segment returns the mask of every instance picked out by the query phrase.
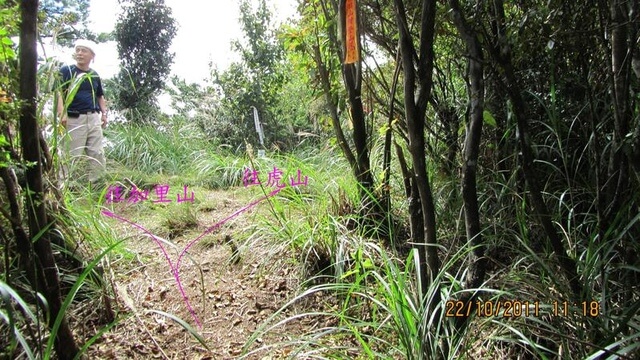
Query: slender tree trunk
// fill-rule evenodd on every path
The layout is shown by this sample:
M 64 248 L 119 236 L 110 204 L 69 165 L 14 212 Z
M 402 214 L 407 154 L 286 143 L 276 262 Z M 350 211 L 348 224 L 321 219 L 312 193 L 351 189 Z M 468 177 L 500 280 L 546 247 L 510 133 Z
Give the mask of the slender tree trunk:
M 371 198 L 374 188 L 374 184 L 370 166 L 368 139 L 368 134 L 362 100 L 362 68 L 361 61 L 359 60 L 352 64 L 343 64 L 342 71 L 344 81 L 348 97 L 350 115 L 353 126 L 353 137 L 355 148 L 357 166 L 355 176 L 360 186 L 360 194 L 361 198 L 364 203 L 363 209 L 366 215 L 376 208 L 375 203 Z M 338 13 L 341 25 L 342 23 L 340 37 L 344 46 L 346 42 L 346 0 L 340 0 L 338 7 Z M 344 62 L 346 55 L 346 50 L 339 51 L 341 60 Z M 358 46 L 358 52 L 360 52 L 359 35 L 359 30 L 356 29 Z
M 357 164 L 356 159 L 347 141 L 341 126 L 336 103 L 331 92 L 331 85 L 328 71 L 322 58 L 320 51 L 320 45 L 317 44 L 312 47 L 314 52 L 313 57 L 319 72 L 320 79 L 327 104 L 328 107 L 333 128 L 337 138 L 339 146 L 354 172 L 356 171 Z
M 468 277 L 467 288 L 477 288 L 481 286 L 485 278 L 487 260 L 484 256 L 485 246 L 482 240 L 476 181 L 477 164 L 483 123 L 484 97 L 483 64 L 483 52 L 475 30 L 471 28 L 464 16 L 457 0 L 451 0 L 450 4 L 452 12 L 453 20 L 462 38 L 466 44 L 468 60 L 469 106 L 470 107 L 464 155 L 462 189 L 467 239 L 474 247 L 472 254 L 472 262 Z M 477 295 L 473 293 L 466 301 L 472 303 Z
M 623 143 L 629 131 L 631 120 L 630 95 L 629 91 L 632 57 L 633 53 L 629 47 L 628 11 L 629 13 L 628 1 L 614 0 L 610 4 L 611 50 L 611 66 L 613 83 L 614 127 L 613 146 L 608 170 L 607 195 L 609 201 L 604 227 L 608 225 L 616 215 L 626 195 L 629 181 L 628 167 L 629 163 L 625 153 Z M 633 39 L 634 44 L 637 39 Z
M 38 0 L 22 0 L 21 5 L 20 46 L 20 97 L 23 102 L 20 119 L 21 144 L 24 160 L 29 165 L 26 170 L 27 184 L 27 210 L 30 236 L 35 250 L 36 261 L 30 265 L 36 268 L 37 280 L 33 285 L 37 291 L 42 292 L 48 304 L 49 314 L 49 327 L 51 328 L 60 312 L 62 305 L 60 291 L 60 285 L 55 261 L 47 234 L 48 223 L 45 206 L 45 199 L 42 175 L 42 161 L 40 147 L 40 141 L 36 110 L 37 86 L 36 78 L 37 68 L 37 22 Z M 78 348 L 64 315 L 55 339 L 55 349 L 60 359 L 73 359 L 78 352 Z
M 610 162 L 608 172 L 606 191 L 607 198 L 604 219 L 600 225 L 601 241 L 609 229 L 626 204 L 637 209 L 636 197 L 633 190 L 637 188 L 631 180 L 630 173 L 631 169 L 635 170 L 636 180 L 635 184 L 640 183 L 640 121 L 636 126 L 633 137 L 627 138 L 632 130 L 633 114 L 632 108 L 634 96 L 631 92 L 631 81 L 634 52 L 637 52 L 638 21 L 640 6 L 638 0 L 627 1 L 617 0 L 610 0 L 610 41 L 611 53 L 612 89 L 614 121 L 614 129 Z M 631 248 L 624 249 L 622 243 L 617 250 L 621 253 L 622 260 L 611 259 L 611 261 L 619 261 L 632 266 L 638 263 L 637 253 Z M 628 284 L 620 299 L 624 303 L 630 303 L 634 297 L 633 288 L 633 280 L 611 274 L 622 284 Z M 596 338 L 601 333 L 596 332 Z
M 394 0 L 396 16 L 396 21 L 400 35 L 399 42 L 402 64 L 404 72 L 404 101 L 409 139 L 409 149 L 412 157 L 415 183 L 420 197 L 421 211 L 424 223 L 424 238 L 412 238 L 413 242 L 419 245 L 421 292 L 424 300 L 428 298 L 429 285 L 434 281 L 440 269 L 440 264 L 436 246 L 437 244 L 435 214 L 435 207 L 429 179 L 427 172 L 425 146 L 425 118 L 428 101 L 431 95 L 434 51 L 433 51 L 435 28 L 435 15 L 436 5 L 434 0 L 422 0 L 421 12 L 422 16 L 420 28 L 419 53 L 416 53 L 406 16 L 406 9 L 403 0 Z M 439 288 L 434 288 L 429 310 L 435 311 L 441 300 Z M 413 59 L 418 59 L 417 70 Z
M 393 127 L 393 120 L 395 116 L 394 106 L 395 102 L 395 96 L 399 77 L 401 69 L 400 60 L 400 53 L 398 52 L 396 56 L 396 65 L 391 86 L 389 90 L 388 121 L 385 136 L 384 149 L 383 164 L 384 178 L 382 186 L 383 190 L 383 202 L 385 207 L 385 211 L 388 215 L 391 208 L 390 184 L 391 162 L 391 151 Z
M 542 196 L 538 180 L 535 175 L 534 158 L 528 134 L 527 112 L 521 89 L 517 81 L 511 58 L 511 51 L 506 38 L 504 22 L 505 21 L 504 8 L 502 0 L 493 0 L 495 40 L 493 40 L 496 45 L 490 49 L 492 55 L 503 70 L 508 94 L 512 103 L 518 129 L 518 139 L 522 156 L 522 171 L 526 182 L 530 190 L 530 197 L 535 213 L 541 224 L 559 261 L 561 267 L 572 291 L 571 297 L 577 301 L 581 299 L 583 287 L 579 279 L 575 260 L 568 255 L 561 237 L 554 228 L 550 213 Z
M 347 89 L 350 115 L 353 126 L 353 136 L 356 154 L 357 171 L 355 175 L 358 182 L 361 186 L 361 199 L 368 199 L 373 192 L 373 178 L 370 169 L 370 163 L 367 136 L 368 135 L 361 96 L 361 83 L 362 77 L 360 65 L 351 64 L 343 65 L 343 73 L 345 85 Z

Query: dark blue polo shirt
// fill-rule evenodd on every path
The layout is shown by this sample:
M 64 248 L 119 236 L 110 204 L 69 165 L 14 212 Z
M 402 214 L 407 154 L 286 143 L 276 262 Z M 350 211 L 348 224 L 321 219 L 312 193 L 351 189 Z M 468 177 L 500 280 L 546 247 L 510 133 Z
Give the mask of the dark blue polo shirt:
M 75 82 L 81 75 L 83 79 L 79 86 L 71 103 L 68 108 L 68 111 L 74 111 L 84 113 L 91 111 L 101 111 L 97 99 L 104 95 L 100 77 L 92 68 L 87 71 L 80 70 L 76 65 L 65 66 L 60 69 L 60 73 L 62 81 L 63 99 L 69 91 L 73 91 L 76 86 Z

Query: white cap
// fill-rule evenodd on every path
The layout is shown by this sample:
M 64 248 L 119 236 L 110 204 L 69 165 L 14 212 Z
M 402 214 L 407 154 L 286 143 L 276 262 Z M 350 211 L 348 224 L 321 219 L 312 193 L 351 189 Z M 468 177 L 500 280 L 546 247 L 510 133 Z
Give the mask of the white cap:
M 76 49 L 79 47 L 83 47 L 89 49 L 95 56 L 95 50 L 97 46 L 98 45 L 94 42 L 89 40 L 83 39 L 78 39 L 75 44 L 74 49 Z

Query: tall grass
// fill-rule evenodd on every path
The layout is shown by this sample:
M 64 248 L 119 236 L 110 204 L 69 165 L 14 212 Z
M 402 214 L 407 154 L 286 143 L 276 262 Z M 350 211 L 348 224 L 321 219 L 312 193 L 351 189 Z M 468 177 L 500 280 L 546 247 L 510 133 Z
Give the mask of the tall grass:
M 439 319 L 426 312 L 428 305 L 418 302 L 413 254 L 404 259 L 393 251 L 367 239 L 347 227 L 348 217 L 337 215 L 329 200 L 341 189 L 347 192 L 346 199 L 356 199 L 358 190 L 343 183 L 353 183 L 346 167 L 342 167 L 342 174 L 325 177 L 324 187 L 315 184 L 307 189 L 310 194 L 289 193 L 274 200 L 272 211 L 261 225 L 256 227 L 252 241 L 272 239 L 275 247 L 294 249 L 300 255 L 300 264 L 309 268 L 309 259 L 329 259 L 317 262 L 315 270 L 306 272 L 312 278 L 301 286 L 300 293 L 260 327 L 245 347 L 245 358 L 267 353 L 314 358 L 500 359 L 521 357 L 543 359 L 617 358 L 630 359 L 639 355 L 640 303 L 637 289 L 622 289 L 614 279 L 637 277 L 640 267 L 620 261 L 622 241 L 632 235 L 640 217 L 627 209 L 617 217 L 602 240 L 594 231 L 596 218 L 584 204 L 593 190 L 579 186 L 580 180 L 565 167 L 553 166 L 552 170 L 566 182 L 566 191 L 557 193 L 558 181 L 547 182 L 547 199 L 555 205 L 555 224 L 564 237 L 572 255 L 577 259 L 583 284 L 588 284 L 583 300 L 599 304 L 599 316 L 584 316 L 582 304 L 572 302 L 570 289 L 565 279 L 561 277 L 557 260 L 545 243 L 542 232 L 532 220 L 526 195 L 521 192 L 516 171 L 506 179 L 489 169 L 482 169 L 479 188 L 485 227 L 483 235 L 492 264 L 486 283 L 479 289 L 464 289 L 467 254 L 472 250 L 468 243 L 457 243 L 460 215 L 451 198 L 452 187 L 435 181 L 434 187 L 448 190 L 439 192 L 439 219 L 442 238 L 449 240 L 448 249 L 442 249 L 446 260 L 429 293 L 440 287 L 443 301 L 437 308 L 446 312 L 447 301 L 458 299 L 466 292 L 477 292 L 479 304 L 518 301 L 523 304 L 518 313 L 528 315 L 514 316 L 503 309 L 489 316 L 473 314 L 468 322 L 461 327 L 454 325 L 455 319 L 444 316 Z M 325 324 L 307 328 L 304 335 L 289 335 L 291 340 L 258 344 L 255 340 L 299 328 L 299 322 Z M 317 159 L 310 155 L 311 174 L 323 179 L 317 168 L 334 175 L 334 165 L 322 166 L 330 157 Z M 267 168 L 273 166 L 273 160 L 263 160 Z M 567 302 L 567 314 L 560 308 Z M 452 230 L 451 234 L 442 234 L 443 229 Z M 569 156 L 561 149 L 560 156 Z
M 101 297 L 103 291 L 109 292 L 103 280 L 102 275 L 96 270 L 103 262 L 124 240 L 117 241 L 109 230 L 104 228 L 104 224 L 94 221 L 97 217 L 88 215 L 84 217 L 78 212 L 65 214 L 59 217 L 59 223 L 63 229 L 73 228 L 86 235 L 91 232 L 91 244 L 87 244 L 84 249 L 92 254 L 98 251 L 98 256 L 91 256 L 92 260 L 88 264 L 84 264 L 80 273 L 76 276 L 67 277 L 73 279 L 70 289 L 66 292 L 59 314 L 48 314 L 46 300 L 39 294 L 33 292 L 33 298 L 45 306 L 34 313 L 31 308 L 15 290 L 4 282 L 0 282 L 0 294 L 3 299 L 2 310 L 0 316 L 9 330 L 9 344 L 6 355 L 16 358 L 23 356 L 29 359 L 49 359 L 54 357 L 54 340 L 64 317 L 68 315 L 74 307 L 73 303 L 80 291 L 84 289 L 85 296 L 89 296 L 93 305 L 106 297 Z M 116 317 L 98 330 L 97 334 L 83 343 L 78 358 L 104 333 L 121 321 L 123 317 Z M 41 322 L 40 317 L 45 319 L 49 316 L 55 316 L 52 328 L 48 330 L 44 327 L 47 321 Z M 70 246 L 66 248 L 56 248 L 61 252 L 70 252 L 78 250 Z M 107 311 L 112 311 L 111 307 L 105 308 L 105 303 L 97 307 Z M 22 329 L 28 329 L 30 337 L 23 335 Z M 98 231 L 90 231 L 91 226 Z M 73 257 L 79 254 L 68 254 Z
M 335 240 L 340 243 L 337 247 L 349 250 L 341 252 L 342 257 L 335 257 L 336 265 L 343 268 L 343 272 L 331 282 L 311 286 L 286 304 L 257 330 L 245 347 L 245 358 L 258 353 L 286 349 L 292 356 L 322 358 L 347 358 L 458 359 L 471 345 L 466 328 L 461 331 L 457 331 L 454 320 L 443 316 L 438 323 L 434 322 L 436 316 L 428 310 L 433 297 L 421 302 L 415 279 L 416 256 L 413 250 L 405 260 L 391 255 L 389 251 L 372 242 L 357 237 L 341 236 Z M 466 273 L 454 270 L 453 265 L 467 254 L 461 250 L 445 264 L 430 288 L 429 294 L 441 287 L 444 298 L 453 298 L 460 295 L 460 285 Z M 309 329 L 308 333 L 288 341 L 255 347 L 255 340 L 266 336 L 271 332 L 280 332 L 302 319 L 318 319 L 310 322 L 332 324 Z M 316 303 L 312 311 L 297 311 L 305 300 L 315 296 L 326 299 L 328 305 L 318 310 Z M 295 314 L 287 317 L 282 315 L 291 312 Z M 445 310 L 441 303 L 440 310 Z
M 567 282 L 559 276 L 558 263 L 543 239 L 540 229 L 532 220 L 526 195 L 520 187 L 517 172 L 506 178 L 491 169 L 481 168 L 478 188 L 484 227 L 483 235 L 492 265 L 486 282 L 481 289 L 465 289 L 467 255 L 472 249 L 460 236 L 462 219 L 455 184 L 432 173 L 438 209 L 439 234 L 447 248 L 441 248 L 445 263 L 428 294 L 440 289 L 443 302 L 435 307 L 446 313 L 447 301 L 458 299 L 467 292 L 477 292 L 480 303 L 493 303 L 517 300 L 529 303 L 529 316 L 507 316 L 504 310 L 490 316 L 473 316 L 462 326 L 456 325 L 455 318 L 428 313 L 430 297 L 421 303 L 416 289 L 414 253 L 400 254 L 369 239 L 349 224 L 358 224 L 357 208 L 359 192 L 347 163 L 331 149 L 300 150 L 295 154 L 268 153 L 266 157 L 258 157 L 250 150 L 242 154 L 234 154 L 209 148 L 187 123 L 158 131 L 142 128 L 112 127 L 115 141 L 109 148 L 109 156 L 140 177 L 163 176 L 180 176 L 195 184 L 211 189 L 241 185 L 246 170 L 257 170 L 262 184 L 245 187 L 250 196 L 266 196 L 272 189 L 266 184 L 269 174 L 279 169 L 285 183 L 299 172 L 308 178 L 308 185 L 287 186 L 260 208 L 253 222 L 246 222 L 240 251 L 247 251 L 261 242 L 268 242 L 270 255 L 262 258 L 265 264 L 277 265 L 282 252 L 295 253 L 308 281 L 300 285 L 300 292 L 256 332 L 245 348 L 245 357 L 286 349 L 290 357 L 339 358 L 364 358 L 451 359 L 524 357 L 546 359 L 607 358 L 634 358 L 640 350 L 640 301 L 637 288 L 623 288 L 620 284 L 639 278 L 640 266 L 623 262 L 623 244 L 630 244 L 640 220 L 633 208 L 624 208 L 601 238 L 595 231 L 597 220 L 592 210 L 593 191 L 575 168 L 583 166 L 585 149 L 569 149 L 555 143 L 567 144 L 570 128 L 560 133 L 547 125 L 546 143 L 538 147 L 537 151 L 552 151 L 562 162 L 540 160 L 541 169 L 552 174 L 545 184 L 545 197 L 554 210 L 554 225 L 563 235 L 571 255 L 576 258 L 586 291 L 582 298 L 600 303 L 601 313 L 596 317 L 582 316 L 580 304 L 568 304 L 569 314 L 554 314 L 554 305 L 570 301 Z M 306 327 L 307 334 L 292 336 L 289 341 L 258 344 L 257 340 L 275 332 L 281 333 L 310 318 L 320 325 Z M 393 178 L 395 214 L 402 214 L 406 207 L 398 179 Z M 406 222 L 404 214 L 397 221 Z
M 193 123 L 176 120 L 175 122 L 157 126 L 128 124 L 114 124 L 104 132 L 107 139 L 106 154 L 115 172 L 114 177 L 130 177 L 134 183 L 147 183 L 170 178 L 181 184 L 187 183 L 209 189 L 223 188 L 242 184 L 242 173 L 249 161 L 241 154 L 232 154 L 226 149 L 213 148 L 199 128 Z
M 34 293 L 28 294 L 31 302 L 35 299 L 43 306 L 34 310 L 32 305 L 27 304 L 23 290 L 29 287 L 17 277 L 10 286 L 0 281 L 0 295 L 2 302 L 0 309 L 0 328 L 7 331 L 7 337 L 2 339 L 2 343 L 7 345 L 0 354 L 9 358 L 48 359 L 55 358 L 53 343 L 63 317 L 71 318 L 75 326 L 85 326 L 86 314 L 108 320 L 87 338 L 75 338 L 80 344 L 79 359 L 88 352 L 91 346 L 106 333 L 122 322 L 130 318 L 132 314 L 119 311 L 116 297 L 117 291 L 110 286 L 116 278 L 110 279 L 108 274 L 112 273 L 112 265 L 125 266 L 136 258 L 123 246 L 128 238 L 120 237 L 101 213 L 104 203 L 106 189 L 98 189 L 89 186 L 77 188 L 73 191 L 65 191 L 55 216 L 56 231 L 66 244 L 65 247 L 54 246 L 55 250 L 69 258 L 77 259 L 80 263 L 80 269 L 68 269 L 64 261 L 59 264 L 64 293 L 62 308 L 59 314 L 47 314 L 46 302 L 40 294 Z M 206 348 L 207 344 L 199 333 L 177 316 L 155 310 L 148 310 L 172 319 L 186 330 Z M 48 330 L 46 326 L 46 316 L 55 316 L 52 329 Z
M 329 194 L 343 193 L 347 203 L 354 203 L 357 195 L 356 188 L 351 180 L 351 172 L 345 161 L 331 150 L 321 152 L 308 150 L 286 155 L 270 154 L 265 158 L 248 157 L 246 164 L 247 168 L 257 170 L 261 185 L 248 186 L 246 190 L 256 195 L 265 195 L 275 188 L 268 183 L 270 173 L 282 171 L 282 183 L 287 185 L 264 206 L 265 211 L 261 212 L 257 225 L 250 225 L 250 235 L 243 244 L 243 248 L 250 249 L 258 242 L 267 242 L 274 245 L 270 247 L 271 256 L 275 256 L 283 251 L 292 251 L 299 254 L 299 262 L 313 264 L 333 256 L 335 245 L 331 237 L 336 233 L 330 214 L 331 208 L 340 206 Z M 298 181 L 298 171 L 302 181 L 306 176 L 306 183 L 291 187 L 291 180 Z
M 172 125 L 160 126 L 125 124 L 114 124 L 105 130 L 105 136 L 107 140 L 106 154 L 109 159 L 117 162 L 128 169 L 133 169 L 146 174 L 154 174 L 179 175 L 189 171 L 193 163 L 193 153 L 205 147 L 204 139 L 199 135 L 195 125 L 187 123 L 177 123 Z

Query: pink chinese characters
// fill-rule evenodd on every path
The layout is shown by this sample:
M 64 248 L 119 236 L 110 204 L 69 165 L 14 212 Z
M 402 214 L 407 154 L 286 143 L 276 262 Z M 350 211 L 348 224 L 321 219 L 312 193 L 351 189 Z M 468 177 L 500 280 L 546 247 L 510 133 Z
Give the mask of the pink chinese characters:
M 308 176 L 303 176 L 299 168 L 297 171 L 297 177 L 289 177 L 289 181 L 288 184 L 283 176 L 283 171 L 274 166 L 273 170 L 268 172 L 268 176 L 265 186 L 280 189 L 285 187 L 288 185 L 293 187 L 300 186 L 308 186 Z M 262 184 L 258 176 L 258 171 L 254 169 L 245 169 L 243 177 L 243 184 L 245 187 Z
M 150 200 L 154 203 L 169 203 L 173 201 L 170 197 L 170 186 L 166 184 L 156 185 L 153 189 L 153 197 L 150 196 L 150 190 L 146 189 L 141 189 L 134 187 L 126 194 L 124 186 L 110 185 L 107 189 L 105 195 L 105 202 L 108 204 L 126 202 L 132 204 Z M 194 202 L 195 196 L 193 191 L 188 192 L 188 186 L 184 185 L 181 193 L 177 193 L 176 201 L 179 203 L 184 202 Z

